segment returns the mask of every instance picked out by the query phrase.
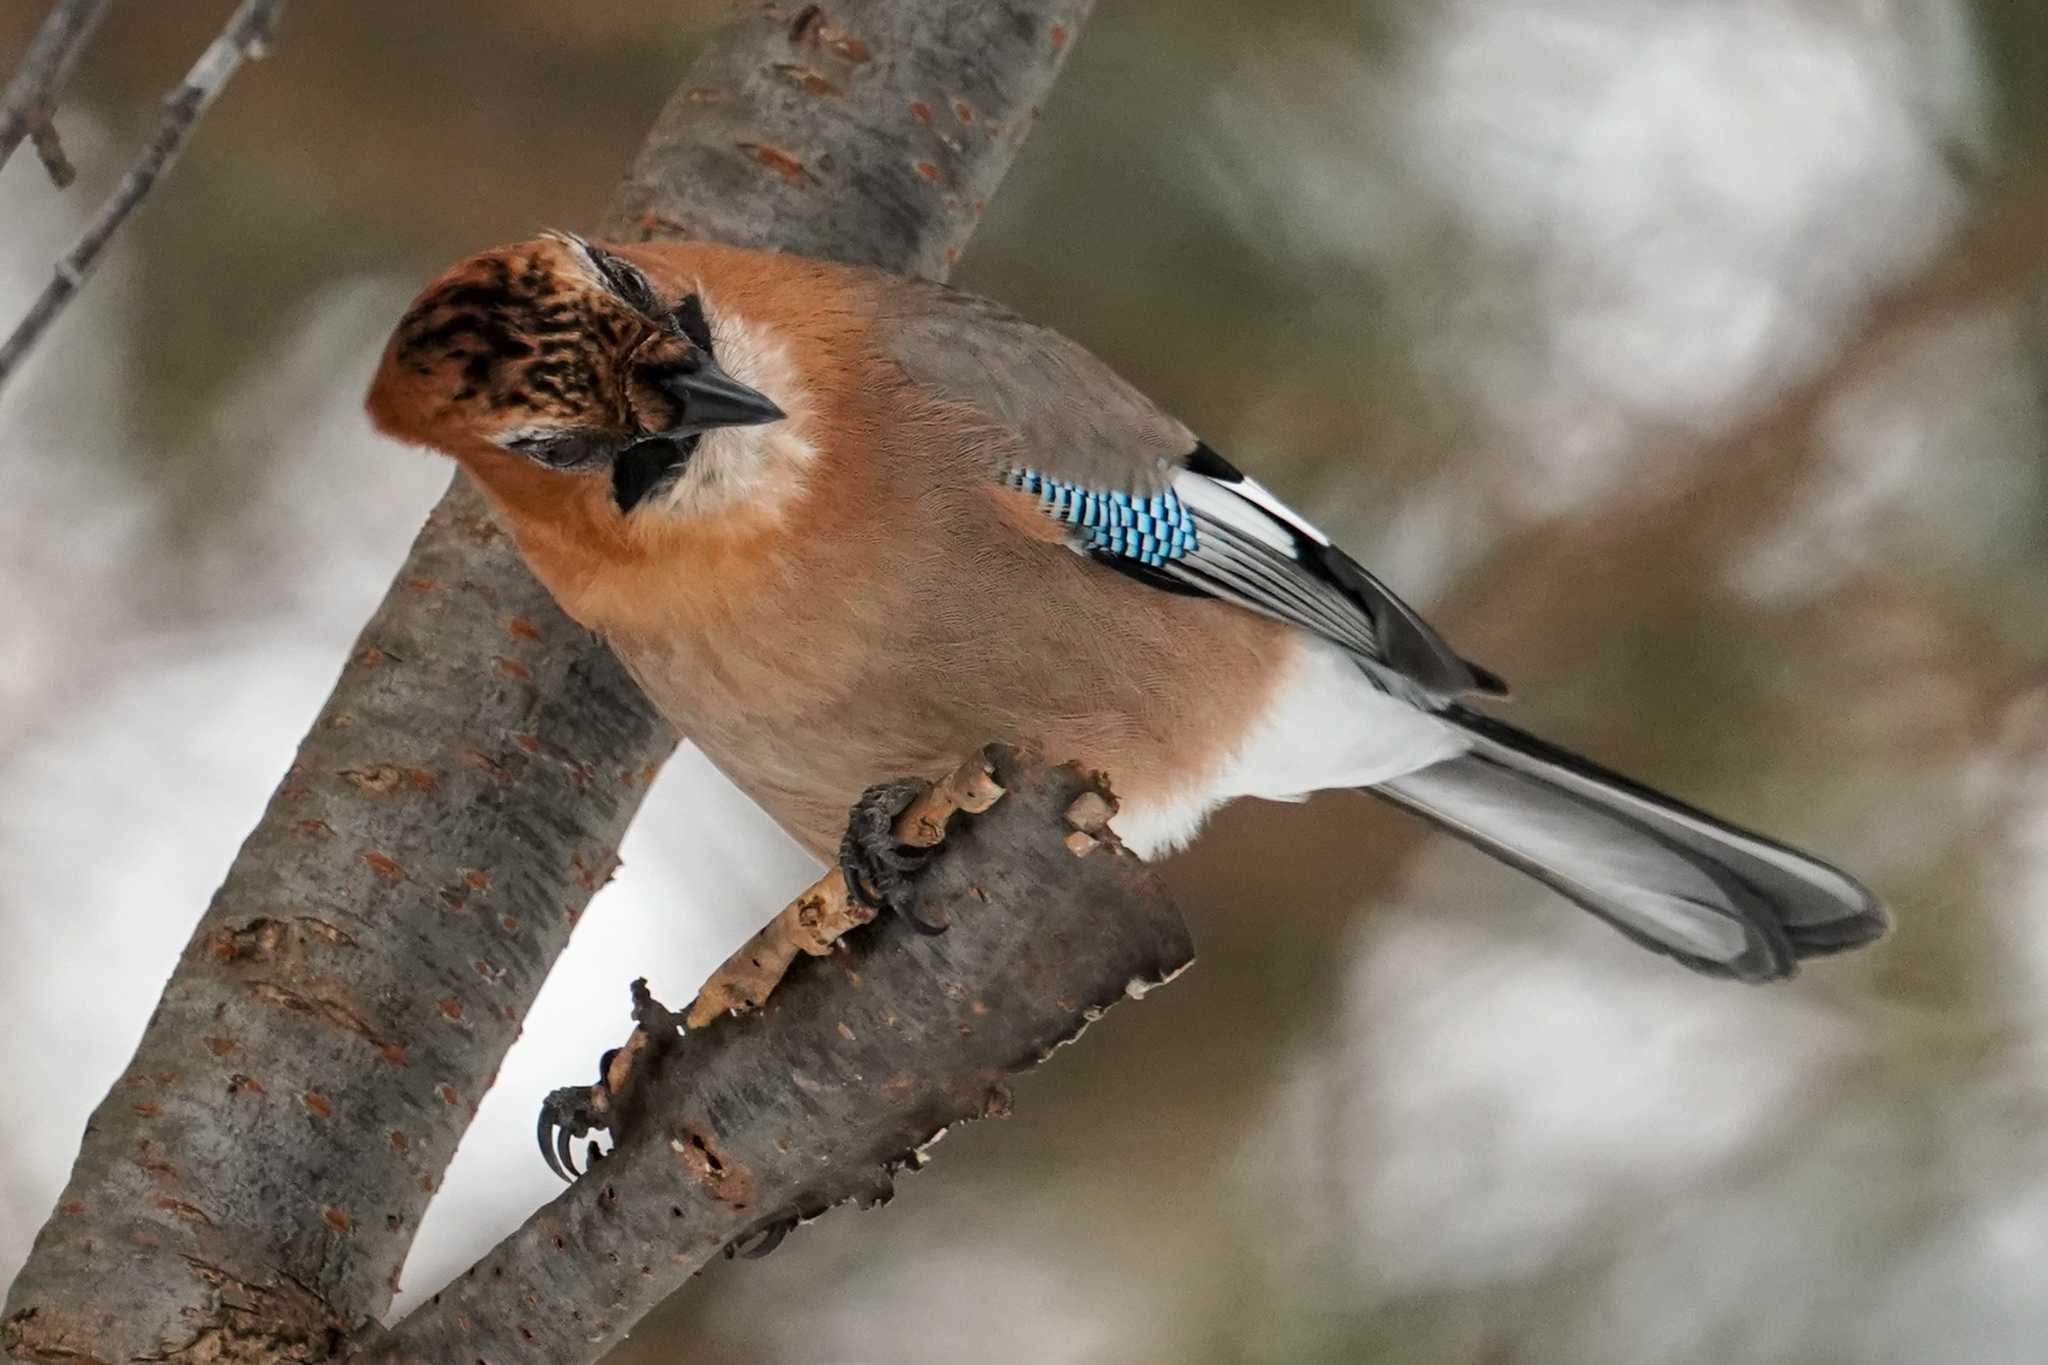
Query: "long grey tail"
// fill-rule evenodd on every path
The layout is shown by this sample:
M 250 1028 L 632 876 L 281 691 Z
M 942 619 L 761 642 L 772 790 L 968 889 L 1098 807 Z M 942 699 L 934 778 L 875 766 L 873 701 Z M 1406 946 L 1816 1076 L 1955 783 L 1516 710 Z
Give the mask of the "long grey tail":
M 1888 916 L 1872 894 L 1852 877 L 1808 855 L 1724 822 L 1500 722 L 1457 708 L 1445 716 L 1473 737 L 1468 753 L 1370 789 L 1550 886 L 1641 944 L 1703 973 L 1759 982 L 1791 976 L 1802 958 L 1839 952 L 1871 942 L 1887 931 Z

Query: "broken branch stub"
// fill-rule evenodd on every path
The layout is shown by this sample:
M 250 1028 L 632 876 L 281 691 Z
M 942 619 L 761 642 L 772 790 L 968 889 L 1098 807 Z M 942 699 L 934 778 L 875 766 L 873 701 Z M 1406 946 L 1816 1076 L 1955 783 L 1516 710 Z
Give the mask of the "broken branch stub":
M 701 1032 L 667 1036 L 639 1052 L 620 1110 L 618 1147 L 584 1177 L 359 1359 L 372 1362 L 486 1360 L 495 1365 L 592 1360 L 721 1250 L 847 1201 L 877 1202 L 892 1193 L 891 1177 L 953 1122 L 1007 1111 L 1007 1077 L 1040 1061 L 1115 1002 L 1174 976 L 1193 959 L 1188 930 L 1152 870 L 1110 842 L 1081 858 L 1066 848 L 1069 808 L 1096 784 L 1076 771 L 1000 757 L 996 777 L 1008 793 L 984 815 L 957 822 L 920 879 L 920 892 L 945 908 L 953 927 L 927 936 L 893 915 L 853 935 L 832 956 L 800 959 L 761 1010 Z
M 836 868 L 818 879 L 732 954 L 703 985 L 685 1015 L 691 1029 L 704 1028 L 722 1015 L 752 1010 L 767 999 L 799 953 L 817 957 L 829 953 L 847 932 L 874 919 L 876 910 L 849 892 L 843 873 Z M 985 813 L 1005 792 L 994 778 L 994 755 L 985 749 L 917 797 L 896 819 L 892 833 L 904 846 L 934 848 L 944 840 L 948 823 L 956 813 Z

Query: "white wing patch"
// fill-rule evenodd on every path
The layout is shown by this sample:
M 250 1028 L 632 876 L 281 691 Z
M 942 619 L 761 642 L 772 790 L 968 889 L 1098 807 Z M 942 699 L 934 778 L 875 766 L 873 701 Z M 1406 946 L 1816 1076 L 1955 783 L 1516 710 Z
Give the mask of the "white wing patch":
M 1249 479 L 1229 486 L 1220 485 L 1208 476 L 1189 470 L 1181 470 L 1175 474 L 1170 487 L 1181 501 L 1198 514 L 1242 532 L 1283 553 L 1292 555 L 1296 540 L 1284 521 L 1291 516 L 1276 499 Z M 1279 521 L 1269 514 L 1278 509 Z M 1251 489 L 1263 496 L 1252 496 Z
M 1279 522 L 1306 536 L 1321 546 L 1328 547 L 1331 543 L 1320 531 L 1261 484 L 1248 476 L 1240 476 L 1230 490 L 1255 504 Z M 1212 481 L 1190 471 L 1183 471 L 1174 481 L 1177 492 L 1183 480 L 1200 479 L 1214 486 Z
M 1340 644 L 1362 657 L 1376 657 L 1379 647 L 1374 623 L 1366 608 L 1301 563 L 1305 545 L 1315 554 L 1330 544 L 1317 531 L 1298 520 L 1277 498 L 1247 477 L 1223 483 L 1192 469 L 1178 472 L 1170 487 L 1195 516 L 1200 541 L 1193 553 L 1172 560 L 1165 571 L 1208 592 L 1301 627 Z
M 1192 588 L 1280 619 L 1346 648 L 1366 666 L 1381 687 L 1429 709 L 1475 690 L 1500 695 L 1505 689 L 1498 679 L 1460 658 L 1424 620 L 1396 594 L 1255 481 L 1242 475 L 1208 447 L 1198 445 L 1185 469 L 1174 476 L 1169 491 L 1193 515 L 1194 543 L 1155 565 L 1159 574 Z

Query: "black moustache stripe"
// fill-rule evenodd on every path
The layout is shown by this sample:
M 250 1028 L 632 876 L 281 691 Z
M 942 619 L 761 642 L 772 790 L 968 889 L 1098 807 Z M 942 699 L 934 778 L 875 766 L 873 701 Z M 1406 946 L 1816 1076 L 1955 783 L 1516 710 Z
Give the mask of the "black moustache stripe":
M 664 438 L 650 439 L 629 447 L 616 458 L 612 471 L 613 497 L 622 514 L 629 514 L 637 505 L 656 492 L 673 484 L 695 450 L 699 437 L 694 435 L 680 441 Z

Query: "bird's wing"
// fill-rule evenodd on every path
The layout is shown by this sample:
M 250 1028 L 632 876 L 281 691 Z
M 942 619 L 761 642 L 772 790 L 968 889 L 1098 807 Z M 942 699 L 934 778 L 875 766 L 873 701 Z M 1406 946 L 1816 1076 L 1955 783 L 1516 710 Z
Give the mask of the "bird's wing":
M 1088 488 L 1150 494 L 1164 491 L 1196 440 L 1190 431 L 1143 396 L 1085 348 L 984 298 L 926 280 L 891 280 L 881 295 L 878 318 L 885 347 L 916 383 L 942 397 L 975 409 L 1061 477 Z
M 1076 343 L 973 295 L 928 283 L 902 281 L 886 292 L 878 316 L 887 350 L 915 383 L 947 400 L 966 405 L 1014 437 L 1023 462 L 990 470 L 990 477 L 1037 499 L 1046 515 L 1068 523 L 1072 547 L 1111 567 L 1162 588 L 1223 599 L 1290 623 L 1349 650 L 1381 685 L 1433 705 L 1468 692 L 1503 693 L 1499 679 L 1456 655 L 1425 621 L 1372 574 Z

